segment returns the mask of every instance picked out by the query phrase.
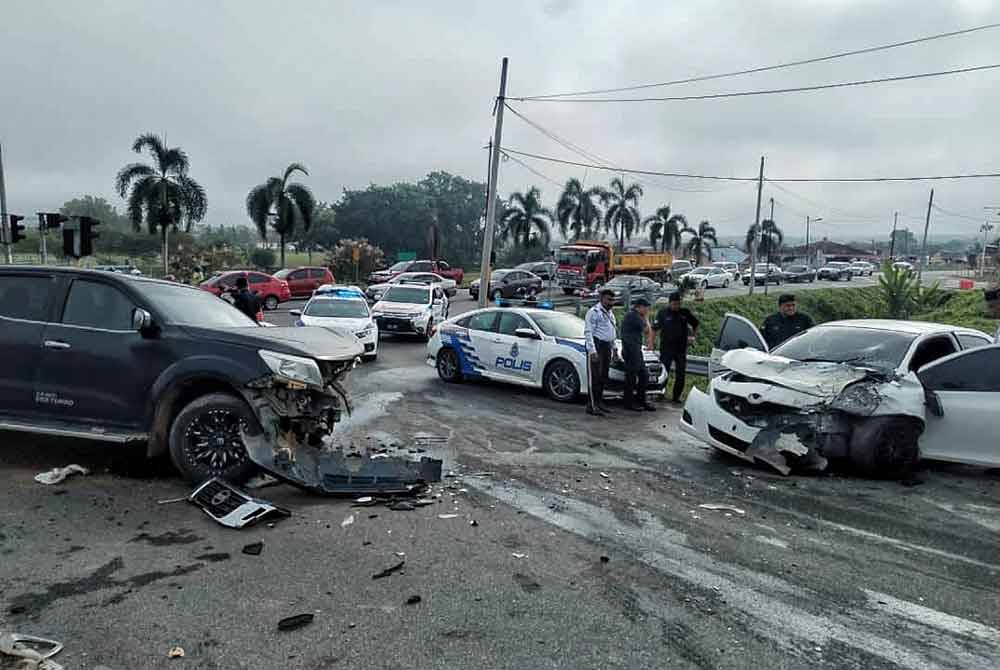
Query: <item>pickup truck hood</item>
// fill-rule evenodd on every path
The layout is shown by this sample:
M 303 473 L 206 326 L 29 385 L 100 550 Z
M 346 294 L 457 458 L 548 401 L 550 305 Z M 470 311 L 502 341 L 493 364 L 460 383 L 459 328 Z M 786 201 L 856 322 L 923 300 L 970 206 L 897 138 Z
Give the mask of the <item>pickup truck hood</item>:
M 237 346 L 276 350 L 285 353 L 309 357 L 321 360 L 350 360 L 363 354 L 363 347 L 354 336 L 342 335 L 323 328 L 313 327 L 262 327 L 206 328 L 189 326 L 184 329 L 196 337 Z

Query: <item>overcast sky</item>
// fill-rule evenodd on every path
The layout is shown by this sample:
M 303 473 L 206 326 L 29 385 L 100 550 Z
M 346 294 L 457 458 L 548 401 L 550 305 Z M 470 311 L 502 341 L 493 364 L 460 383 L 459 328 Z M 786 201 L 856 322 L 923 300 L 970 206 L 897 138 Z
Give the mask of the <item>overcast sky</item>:
M 776 0 L 770 2 L 519 0 L 287 2 L 186 0 L 164 2 L 0 0 L 4 56 L 0 76 L 0 138 L 6 171 L 9 211 L 32 214 L 84 194 L 102 195 L 121 208 L 112 180 L 120 165 L 138 159 L 129 148 L 139 132 L 158 132 L 190 154 L 192 175 L 208 190 L 210 223 L 243 223 L 245 192 L 295 160 L 311 170 L 306 182 L 321 200 L 337 200 L 343 189 L 417 178 L 437 168 L 483 181 L 501 56 L 510 57 L 509 96 L 628 85 L 777 63 L 1000 21 L 1000 4 L 988 0 L 871 2 Z M 766 174 L 776 177 L 892 176 L 1000 171 L 1000 70 L 834 91 L 709 101 L 624 104 L 511 102 L 526 117 L 617 165 L 661 171 L 754 177 L 761 154 L 767 157 Z M 898 208 L 902 224 L 921 229 L 930 183 L 842 185 L 790 184 L 790 193 L 765 184 L 764 208 L 775 198 L 775 218 L 788 235 L 802 235 L 806 214 L 825 219 L 812 233 L 842 240 L 885 238 Z M 1000 63 L 1000 29 L 788 70 L 646 91 L 657 96 L 793 86 Z M 725 235 L 741 234 L 754 217 L 755 185 L 644 177 L 643 214 L 667 202 L 694 221 L 708 218 Z M 934 183 L 939 206 L 971 219 L 932 214 L 932 234 L 975 234 L 985 205 L 1000 205 L 1000 179 Z M 507 147 L 574 160 L 579 158 L 508 113 L 502 142 Z M 501 165 L 501 195 L 537 184 L 553 205 L 560 187 L 508 160 Z M 572 176 L 606 184 L 610 174 L 529 160 L 531 167 L 559 184 Z

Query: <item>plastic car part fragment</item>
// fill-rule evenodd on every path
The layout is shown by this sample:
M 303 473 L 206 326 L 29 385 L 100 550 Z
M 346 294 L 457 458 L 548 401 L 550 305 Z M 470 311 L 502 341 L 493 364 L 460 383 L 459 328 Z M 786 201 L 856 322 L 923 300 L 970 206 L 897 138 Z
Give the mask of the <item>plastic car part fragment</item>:
M 63 670 L 63 666 L 50 659 L 63 650 L 63 644 L 58 641 L 34 636 L 8 632 L 0 633 L 0 656 L 5 656 L 20 659 L 16 667 L 23 668 L 31 668 L 37 670 Z
M 189 496 L 188 500 L 199 507 L 212 518 L 222 525 L 233 528 L 244 528 L 266 519 L 288 517 L 291 513 L 287 510 L 260 499 L 253 498 L 219 478 L 212 478 L 203 483 Z

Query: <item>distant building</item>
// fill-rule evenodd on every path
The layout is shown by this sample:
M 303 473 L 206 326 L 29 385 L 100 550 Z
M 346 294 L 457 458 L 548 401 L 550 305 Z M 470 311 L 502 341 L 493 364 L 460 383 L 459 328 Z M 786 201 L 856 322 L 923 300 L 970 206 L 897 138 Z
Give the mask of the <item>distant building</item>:
M 821 266 L 830 261 L 843 261 L 864 260 L 879 263 L 880 256 L 871 250 L 861 249 L 847 245 L 834 242 L 827 239 L 823 239 L 810 244 L 807 251 L 806 245 L 782 249 L 782 263 L 801 263 L 817 267 Z
M 749 257 L 747 253 L 734 246 L 712 248 L 711 257 L 713 262 L 718 261 L 732 262 L 740 264 L 744 263 Z

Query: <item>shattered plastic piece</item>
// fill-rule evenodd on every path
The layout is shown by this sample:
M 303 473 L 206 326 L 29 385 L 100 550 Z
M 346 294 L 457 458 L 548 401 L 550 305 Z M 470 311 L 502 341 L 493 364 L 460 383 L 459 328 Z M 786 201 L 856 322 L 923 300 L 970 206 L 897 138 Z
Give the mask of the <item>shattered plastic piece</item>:
M 610 478 L 608 474 L 604 472 L 600 472 L 599 475 L 603 478 L 607 479 Z
M 608 563 L 610 560 L 609 556 L 603 555 L 601 556 L 600 557 L 600 562 L 603 563 Z
M 402 569 L 405 565 L 405 560 L 401 560 L 400 562 L 373 575 L 372 578 L 373 580 L 380 579 L 391 576 L 394 573 Z
M 717 511 L 727 511 L 736 513 L 740 515 L 744 515 L 745 511 L 732 505 L 715 503 L 707 503 L 698 505 L 700 508 Z
M 341 527 L 346 527 L 354 523 L 355 519 L 355 515 L 351 514 L 342 521 Z
M 63 666 L 50 659 L 63 649 L 63 644 L 58 641 L 34 636 L 7 632 L 9 633 L 0 633 L 0 655 L 21 659 L 16 668 L 36 668 L 40 670 L 63 670 Z
M 474 519 L 470 519 L 469 524 L 469 525 L 473 527 L 477 527 L 479 525 L 478 521 Z
M 512 552 L 511 556 L 517 559 L 522 559 L 527 557 L 527 554 Z
M 178 646 L 174 646 L 169 649 L 167 654 L 169 658 L 183 658 L 185 655 L 185 651 L 182 647 Z
M 188 495 L 183 497 L 179 497 L 177 498 L 157 500 L 158 505 L 172 504 L 182 502 L 187 502 L 189 499 Z
M 265 473 L 258 473 L 249 479 L 244 485 L 248 489 L 253 490 L 277 485 L 281 484 L 280 480 Z
M 371 496 L 362 496 L 364 497 L 357 498 L 354 502 L 354 506 L 370 506 L 375 504 L 375 499 Z
M 415 500 L 409 503 L 416 507 L 426 506 L 435 504 L 436 501 L 432 499 L 421 498 Z
M 405 602 L 406 605 L 414 605 L 419 603 L 423 600 L 420 595 L 410 595 Z
M 439 513 L 438 518 L 444 520 L 456 518 L 460 516 L 459 514 L 440 514 Z
M 242 553 L 248 555 L 256 556 L 261 554 L 264 544 L 263 542 L 256 542 L 245 545 L 242 550 Z
M 87 469 L 77 464 L 71 464 L 64 467 L 58 467 L 42 473 L 37 474 L 34 478 L 36 482 L 47 485 L 52 485 L 57 484 L 65 480 L 66 478 L 75 474 L 86 475 L 90 473 Z
M 212 478 L 200 485 L 189 497 L 190 502 L 198 506 L 207 514 L 222 525 L 233 528 L 244 528 L 264 519 L 289 517 L 291 513 L 266 501 L 252 498 L 221 479 Z
M 295 615 L 279 620 L 277 627 L 279 631 L 292 631 L 303 627 L 311 623 L 314 619 L 314 614 L 310 613 L 304 613 Z
M 392 503 L 388 508 L 393 511 L 411 511 L 415 509 L 415 506 L 409 502 L 405 501 L 399 501 Z

